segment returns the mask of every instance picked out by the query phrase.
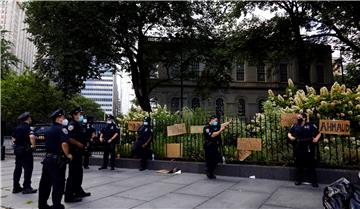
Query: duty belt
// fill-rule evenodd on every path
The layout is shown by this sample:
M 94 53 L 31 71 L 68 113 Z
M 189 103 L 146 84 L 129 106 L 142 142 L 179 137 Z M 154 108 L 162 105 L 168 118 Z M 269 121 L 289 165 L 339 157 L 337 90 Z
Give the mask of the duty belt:
M 49 158 L 58 159 L 56 158 L 60 157 L 60 155 L 56 155 L 51 153 L 46 153 L 45 157 Z

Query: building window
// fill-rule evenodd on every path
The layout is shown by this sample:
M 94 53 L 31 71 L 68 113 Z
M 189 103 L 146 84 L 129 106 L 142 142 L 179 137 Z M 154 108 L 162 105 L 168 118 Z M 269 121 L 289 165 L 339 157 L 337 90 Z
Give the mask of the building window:
M 263 64 L 261 64 L 257 66 L 257 81 L 265 81 L 265 65 Z
M 170 77 L 171 79 L 175 79 L 176 80 L 180 78 L 180 72 L 181 74 L 180 70 L 180 66 L 176 65 L 173 65 L 169 67 L 169 69 L 170 73 L 169 71 Z
M 195 109 L 200 107 L 200 102 L 199 98 L 193 98 L 191 104 L 192 109 Z
M 193 79 L 197 79 L 195 80 L 199 79 L 200 75 L 200 67 L 199 62 L 195 61 L 192 61 L 190 65 L 190 71 L 193 76 Z
M 280 82 L 287 82 L 288 78 L 287 67 L 289 65 L 285 64 L 280 64 L 279 69 L 280 67 L 279 71 L 280 69 Z
M 151 65 L 150 66 L 150 78 L 153 79 L 158 79 L 159 77 L 159 64 L 153 64 Z
M 236 80 L 240 81 L 244 81 L 244 63 L 238 63 L 236 66 Z
M 307 84 L 311 83 L 310 82 L 310 65 L 300 65 L 299 68 L 299 82 Z
M 171 111 L 174 112 L 178 111 L 180 108 L 180 99 L 178 98 L 172 98 L 171 101 Z
M 238 102 L 238 115 L 241 116 L 245 116 L 245 100 L 243 99 L 239 99 Z
M 264 112 L 263 103 L 267 100 L 263 99 L 259 99 L 258 102 L 258 110 L 260 113 Z
M 324 83 L 324 67 L 321 65 L 317 65 L 317 77 L 318 83 Z
M 218 98 L 215 103 L 216 109 L 216 114 L 221 115 L 225 114 L 224 113 L 224 103 L 223 99 L 219 98 Z

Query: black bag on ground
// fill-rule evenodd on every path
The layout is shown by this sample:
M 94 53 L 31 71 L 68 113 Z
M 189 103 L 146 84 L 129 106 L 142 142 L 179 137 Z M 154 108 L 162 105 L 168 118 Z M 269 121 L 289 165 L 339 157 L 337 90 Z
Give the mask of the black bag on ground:
M 324 191 L 323 200 L 323 206 L 327 209 L 348 209 L 349 207 L 350 199 L 352 198 L 353 194 L 353 188 L 350 182 L 345 178 L 340 178 L 329 186 L 325 187 Z

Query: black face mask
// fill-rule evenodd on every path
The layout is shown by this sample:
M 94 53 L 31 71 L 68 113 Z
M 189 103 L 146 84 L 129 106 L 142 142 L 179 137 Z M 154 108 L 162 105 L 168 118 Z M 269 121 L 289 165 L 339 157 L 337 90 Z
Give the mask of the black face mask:
M 301 123 L 305 120 L 302 118 L 300 118 L 297 120 L 299 124 L 300 123 Z

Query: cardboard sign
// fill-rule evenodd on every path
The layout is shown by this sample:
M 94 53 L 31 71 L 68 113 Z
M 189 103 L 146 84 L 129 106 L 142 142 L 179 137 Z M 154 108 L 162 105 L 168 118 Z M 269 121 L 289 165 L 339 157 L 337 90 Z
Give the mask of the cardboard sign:
M 350 121 L 348 120 L 320 120 L 319 125 L 319 129 L 320 133 L 327 134 L 346 135 L 350 135 Z
M 202 134 L 203 132 L 204 126 L 191 126 L 190 133 L 193 134 Z
M 187 133 L 185 123 L 181 123 L 183 124 L 175 124 L 171 126 L 167 126 L 167 136 L 175 136 L 185 134 Z
M 252 151 L 246 150 L 238 150 L 237 152 L 238 156 L 238 160 L 243 161 L 248 157 L 251 155 Z
M 281 114 L 281 119 L 280 123 L 281 127 L 290 127 L 297 122 L 297 114 L 291 113 L 283 113 L 285 114 Z
M 167 158 L 178 158 L 182 157 L 183 149 L 183 148 L 182 144 L 178 143 L 170 143 L 165 145 L 166 155 Z
M 261 151 L 262 149 L 262 143 L 260 138 L 239 138 L 237 142 L 237 150 L 250 151 Z
M 137 131 L 139 127 L 144 123 L 140 121 L 129 121 L 128 124 L 128 130 L 131 131 Z

